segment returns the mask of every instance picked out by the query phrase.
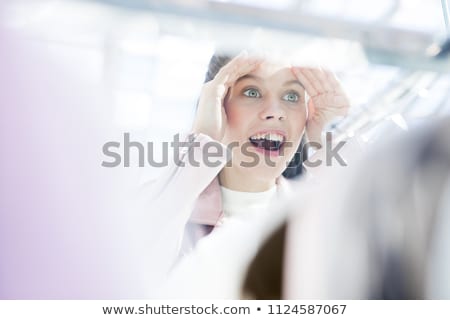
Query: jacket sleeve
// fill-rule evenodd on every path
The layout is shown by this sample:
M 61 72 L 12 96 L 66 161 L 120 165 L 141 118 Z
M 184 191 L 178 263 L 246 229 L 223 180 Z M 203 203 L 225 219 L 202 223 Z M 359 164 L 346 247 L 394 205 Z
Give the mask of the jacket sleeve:
M 174 162 L 167 167 L 158 179 L 145 183 L 140 191 L 141 197 L 145 198 L 145 209 L 148 214 L 149 234 L 147 238 L 150 243 L 150 252 L 163 270 L 168 271 L 176 260 L 178 256 L 185 228 L 197 198 L 218 174 L 232 156 L 226 146 L 203 134 L 192 134 L 180 139 L 182 148 L 179 148 L 179 157 L 174 156 Z

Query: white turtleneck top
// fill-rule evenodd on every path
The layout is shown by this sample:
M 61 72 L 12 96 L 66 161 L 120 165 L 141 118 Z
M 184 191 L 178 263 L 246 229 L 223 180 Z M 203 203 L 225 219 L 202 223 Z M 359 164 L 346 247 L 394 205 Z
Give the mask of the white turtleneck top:
M 275 184 L 271 189 L 261 192 L 244 192 L 231 190 L 222 186 L 221 185 L 222 201 L 224 215 L 219 224 L 223 223 L 228 220 L 233 219 L 246 220 L 253 217 L 263 215 L 268 209 L 276 197 L 277 191 L 277 187 Z

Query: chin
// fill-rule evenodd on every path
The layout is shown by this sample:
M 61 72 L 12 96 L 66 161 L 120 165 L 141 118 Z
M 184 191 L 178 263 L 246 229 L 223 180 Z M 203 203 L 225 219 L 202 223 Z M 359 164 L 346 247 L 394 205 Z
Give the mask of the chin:
M 272 180 L 278 178 L 282 174 L 286 167 L 285 161 L 280 161 L 281 159 L 277 160 L 272 163 L 269 162 L 269 158 L 266 163 L 263 158 L 262 160 L 253 166 L 243 167 L 243 170 L 245 170 L 245 176 L 253 178 L 259 180 L 263 179 L 264 180 Z

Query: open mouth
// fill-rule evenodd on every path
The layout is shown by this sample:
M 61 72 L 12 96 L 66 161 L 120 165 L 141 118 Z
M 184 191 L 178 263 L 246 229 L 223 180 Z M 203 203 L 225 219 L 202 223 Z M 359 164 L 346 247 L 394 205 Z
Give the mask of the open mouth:
M 255 134 L 248 139 L 254 147 L 265 153 L 269 153 L 272 155 L 279 155 L 282 148 L 286 139 L 284 135 L 278 133 L 274 133 L 270 132 L 270 133 Z

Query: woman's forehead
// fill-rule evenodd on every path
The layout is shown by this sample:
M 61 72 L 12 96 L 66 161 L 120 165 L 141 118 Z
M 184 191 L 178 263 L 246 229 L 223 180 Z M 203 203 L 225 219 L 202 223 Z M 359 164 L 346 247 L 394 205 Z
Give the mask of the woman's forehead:
M 298 82 L 298 80 L 293 73 L 289 64 L 283 64 L 263 61 L 257 68 L 245 75 L 241 77 L 237 80 L 237 84 L 238 83 L 245 80 L 251 81 L 262 82 L 266 82 L 272 85 L 278 84 L 279 85 L 283 85 L 289 82 L 289 83 Z M 300 84 L 302 87 L 304 85 Z
M 263 61 L 256 69 L 249 73 L 250 75 L 254 76 L 263 80 L 294 80 L 296 79 L 294 75 L 291 70 L 291 65 L 287 63 L 283 63 L 267 61 Z

